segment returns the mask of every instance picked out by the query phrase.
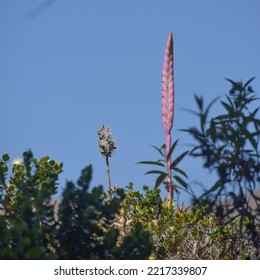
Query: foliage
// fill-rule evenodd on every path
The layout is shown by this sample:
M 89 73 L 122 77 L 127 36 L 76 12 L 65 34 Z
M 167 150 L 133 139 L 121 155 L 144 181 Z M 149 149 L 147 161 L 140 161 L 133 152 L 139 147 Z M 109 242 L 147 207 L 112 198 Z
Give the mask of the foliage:
M 143 186 L 143 191 L 136 191 L 131 183 L 125 191 L 119 188 L 111 188 L 107 195 L 101 186 L 90 188 L 93 167 L 88 166 L 83 170 L 77 183 L 67 182 L 60 198 L 55 201 L 54 197 L 57 193 L 59 175 L 62 171 L 62 164 L 47 157 L 36 160 L 31 151 L 24 152 L 23 159 L 16 159 L 11 166 L 9 155 L 5 153 L 0 159 L 0 259 L 153 259 L 260 259 L 260 216 L 260 199 L 255 193 L 260 181 L 260 153 L 259 149 L 260 121 L 257 116 L 260 107 L 252 109 L 252 104 L 256 99 L 252 88 L 250 79 L 246 84 L 236 83 L 230 80 L 232 87 L 225 101 L 221 101 L 224 110 L 222 114 L 209 118 L 209 112 L 217 99 L 213 100 L 206 108 L 202 97 L 195 96 L 199 112 L 192 112 L 199 117 L 201 127 L 184 130 L 193 136 L 197 144 L 190 153 L 193 157 L 201 157 L 204 161 L 204 167 L 217 172 L 218 178 L 214 185 L 209 188 L 199 197 L 193 196 L 194 203 L 189 207 L 177 207 L 171 199 L 161 201 L 159 186 L 163 183 L 169 188 L 167 179 L 169 175 L 169 162 L 179 141 L 174 142 L 168 150 L 164 144 L 160 148 L 154 147 L 159 153 L 161 158 L 156 161 L 142 161 L 141 164 L 147 164 L 161 169 L 149 170 L 146 174 L 158 174 L 154 187 Z M 191 187 L 186 182 L 187 174 L 177 166 L 190 152 L 186 151 L 170 162 L 171 177 L 178 185 L 171 183 L 177 193 L 180 189 L 187 190 Z
M 126 237 L 122 239 L 121 246 L 118 245 L 119 232 L 113 225 L 113 220 L 118 212 L 123 195 L 122 191 L 116 190 L 111 201 L 102 199 L 103 190 L 102 186 L 96 187 L 89 191 L 92 170 L 91 165 L 84 169 L 76 185 L 69 181 L 64 189 L 59 207 L 59 211 L 55 210 L 58 206 L 52 203 L 52 197 L 57 191 L 57 184 L 58 176 L 62 169 L 62 164 L 45 157 L 39 160 L 34 159 L 32 154 L 29 150 L 23 154 L 23 160 L 15 160 L 9 182 L 7 184 L 9 155 L 3 155 L 0 162 L 0 259 L 144 259 L 150 255 L 150 247 L 149 235 L 137 223 Z
M 92 173 L 91 165 L 85 168 L 76 184 L 72 182 L 67 183 L 60 200 L 53 204 L 52 196 L 56 194 L 58 176 L 62 170 L 62 164 L 45 157 L 39 160 L 34 159 L 32 154 L 29 150 L 23 154 L 23 160 L 16 161 L 12 168 L 12 173 L 7 184 L 9 155 L 4 155 L 0 162 L 1 177 L 0 248 L 0 259 L 147 259 L 221 259 L 226 258 L 230 259 L 250 257 L 255 258 L 254 252 L 250 251 L 246 239 L 239 237 L 236 223 L 231 226 L 225 226 L 212 214 L 207 214 L 199 208 L 193 210 L 175 207 L 174 202 L 170 202 L 167 207 L 166 200 L 161 201 L 159 188 L 143 187 L 143 192 L 134 190 L 133 185 L 128 185 L 126 194 L 122 189 L 113 188 L 111 200 L 103 191 L 102 186 L 95 187 L 90 191 L 90 185 Z
M 248 229 L 251 235 L 251 239 L 257 249 L 260 247 L 260 231 L 259 227 L 260 221 L 260 197 L 255 194 L 260 185 L 260 122 L 258 114 L 260 106 L 254 108 L 253 104 L 257 98 L 250 84 L 254 78 L 252 78 L 244 84 L 240 82 L 235 82 L 228 79 L 232 86 L 229 94 L 225 95 L 225 100 L 220 102 L 224 112 L 214 117 L 209 117 L 211 108 L 217 99 L 213 100 L 209 105 L 205 107 L 203 98 L 195 95 L 195 100 L 198 107 L 198 112 L 190 111 L 200 118 L 200 127 L 194 127 L 184 130 L 194 137 L 196 144 L 191 152 L 191 156 L 203 158 L 204 163 L 204 167 L 212 171 L 216 171 L 217 179 L 213 186 L 209 186 L 203 193 L 201 197 L 194 197 L 195 203 L 201 203 L 202 198 L 212 210 L 213 208 L 221 218 L 225 218 L 228 222 L 236 217 L 242 226 L 248 220 Z
M 169 158 L 171 158 L 174 151 L 177 146 L 178 142 L 178 140 L 176 140 L 171 146 L 169 151 L 168 153 L 165 144 L 164 144 L 159 148 L 155 146 L 152 147 L 157 150 L 159 153 L 161 158 L 159 160 L 155 161 L 142 161 L 138 163 L 140 164 L 144 164 L 156 166 L 161 168 L 163 170 L 151 170 L 146 172 L 145 174 L 155 174 L 159 175 L 156 180 L 155 183 L 155 188 L 159 188 L 158 187 L 164 182 L 166 189 L 168 186 L 167 182 L 165 182 L 164 181 L 167 177 L 169 172 L 168 171 L 168 166 Z M 188 178 L 187 174 L 181 169 L 177 166 L 185 157 L 189 152 L 187 151 L 178 156 L 172 161 L 170 166 L 172 177 L 179 185 L 179 186 L 173 183 L 174 189 L 178 194 L 180 188 L 181 189 L 187 190 L 188 186 L 185 180 L 186 179 Z
M 102 186 L 94 187 L 91 192 L 88 191 L 90 183 L 92 171 L 91 165 L 86 168 L 83 170 L 77 186 L 69 181 L 66 188 L 63 193 L 63 198 L 58 213 L 59 221 L 59 225 L 57 237 L 59 241 L 60 245 L 57 251 L 61 258 L 70 259 L 143 259 L 150 255 L 150 250 L 149 235 L 137 224 L 122 241 L 122 245 L 118 246 L 119 231 L 113 225 L 114 219 L 120 208 L 120 205 L 123 198 L 123 190 L 115 190 L 113 198 L 108 201 L 104 195 Z
M 243 228 L 243 237 L 240 237 L 236 221 L 226 227 L 214 214 L 207 214 L 205 209 L 198 207 L 191 209 L 182 207 L 177 209 L 172 201 L 167 207 L 166 200 L 161 201 L 160 196 L 160 190 L 156 188 L 151 189 L 146 186 L 142 187 L 144 192 L 134 190 L 133 185 L 131 184 L 127 187 L 128 191 L 124 200 L 124 223 L 117 224 L 121 230 L 121 234 L 125 234 L 137 223 L 141 223 L 144 229 L 150 232 L 153 242 L 153 248 L 150 258 L 155 259 L 234 259 L 257 258 L 257 251 L 252 251 L 245 230 L 245 225 Z
M 1 182 L 0 189 L 0 205 L 1 209 L 0 224 L 0 258 L 17 259 L 53 258 L 53 249 L 56 245 L 56 239 L 54 238 L 55 230 L 55 221 L 53 207 L 50 202 L 52 196 L 57 190 L 56 182 L 58 175 L 62 170 L 62 164 L 45 157 L 40 160 L 33 159 L 32 153 L 30 151 L 23 153 L 23 163 L 14 163 L 11 174 L 10 181 L 7 185 L 6 181 L 8 169 L 7 163 L 9 159 L 9 155 L 4 155 L 1 160 L 0 165 Z

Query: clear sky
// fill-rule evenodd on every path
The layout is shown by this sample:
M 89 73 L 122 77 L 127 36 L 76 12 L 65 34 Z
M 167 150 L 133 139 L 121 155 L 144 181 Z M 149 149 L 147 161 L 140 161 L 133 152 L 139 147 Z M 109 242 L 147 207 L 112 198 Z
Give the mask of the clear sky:
M 164 51 L 169 31 L 173 32 L 175 54 L 175 116 L 172 134 L 173 140 L 179 139 L 179 146 L 174 156 L 186 150 L 193 141 L 181 129 L 197 125 L 198 121 L 182 108 L 195 109 L 193 94 L 202 94 L 208 103 L 215 97 L 227 93 L 230 87 L 225 78 L 245 81 L 254 76 L 258 77 L 252 84 L 258 95 L 260 91 L 260 0 L 228 0 L 216 1 L 200 0 L 194 1 L 160 0 L 88 0 L 0 0 L 0 109 L 1 125 L 0 154 L 9 153 L 12 159 L 22 156 L 23 151 L 31 148 L 36 158 L 48 155 L 54 159 L 64 163 L 64 171 L 60 179 L 60 186 L 64 186 L 66 180 L 77 180 L 82 168 L 89 164 L 93 166 L 93 175 L 92 186 L 100 184 L 106 186 L 105 161 L 99 153 L 97 143 L 97 130 L 104 124 L 110 127 L 117 143 L 118 149 L 111 159 L 111 176 L 112 184 L 118 183 L 122 188 L 131 180 L 138 189 L 144 184 L 152 186 L 156 177 L 142 174 L 150 168 L 135 163 L 142 160 L 155 160 L 159 157 L 150 145 L 160 146 L 165 141 L 161 120 L 161 75 Z M 203 169 L 200 161 L 187 157 L 180 165 L 189 176 L 189 180 L 195 192 L 198 187 L 192 182 L 201 181 L 206 187 L 214 178 Z M 187 196 L 183 194 L 182 199 L 188 200 Z

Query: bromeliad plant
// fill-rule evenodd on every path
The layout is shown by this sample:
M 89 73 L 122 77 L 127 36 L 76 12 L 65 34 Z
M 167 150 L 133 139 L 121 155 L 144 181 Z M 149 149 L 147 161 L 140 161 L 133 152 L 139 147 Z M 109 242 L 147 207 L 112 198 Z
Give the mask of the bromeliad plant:
M 172 176 L 172 170 L 187 178 L 187 174 L 176 166 L 185 156 L 189 152 L 185 152 L 178 157 L 172 162 L 172 154 L 178 142 L 179 141 L 175 141 L 172 146 L 171 141 L 172 143 L 171 131 L 173 126 L 174 110 L 174 82 L 173 59 L 173 37 L 170 31 L 167 42 L 165 51 L 163 67 L 162 72 L 162 119 L 163 127 L 166 138 L 166 143 L 159 148 L 153 146 L 160 154 L 164 158 L 157 161 L 142 161 L 138 163 L 145 164 L 149 164 L 156 165 L 162 167 L 168 171 L 166 172 L 159 170 L 154 170 L 146 172 L 146 174 L 159 174 L 155 186 L 158 187 L 163 181 L 165 185 L 168 192 L 168 202 L 172 202 L 173 198 L 173 192 L 178 190 L 171 178 L 173 178 L 180 183 L 182 187 L 187 188 L 187 184 L 181 177 L 176 175 Z
M 168 155 L 171 147 L 171 130 L 173 125 L 174 109 L 174 84 L 173 61 L 173 40 L 172 33 L 170 33 L 167 42 L 165 51 L 163 68 L 162 73 L 162 117 L 163 127 L 166 138 L 166 149 Z M 171 156 L 168 156 L 167 161 L 167 168 L 168 176 L 167 180 L 168 196 L 168 200 L 172 202 L 173 194 L 173 188 L 171 168 Z

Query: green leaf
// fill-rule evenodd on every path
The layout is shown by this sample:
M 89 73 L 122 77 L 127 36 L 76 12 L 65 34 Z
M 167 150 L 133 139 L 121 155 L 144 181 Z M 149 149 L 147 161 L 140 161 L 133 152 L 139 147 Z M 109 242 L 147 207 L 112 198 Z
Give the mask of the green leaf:
M 215 183 L 209 190 L 202 194 L 204 195 L 201 196 L 206 196 L 210 193 L 215 191 L 216 190 L 221 186 L 222 186 L 222 181 L 220 178 L 219 180 L 215 182 Z
M 228 81 L 233 85 L 231 86 L 235 86 L 236 84 L 237 83 L 232 80 L 227 78 L 225 79 Z
M 257 108 L 251 113 L 249 117 L 250 119 L 250 121 L 255 120 L 255 116 L 260 108 L 259 106 L 258 108 Z
M 159 161 L 141 161 L 136 164 L 148 164 L 160 166 L 164 167 L 165 165 L 161 163 L 161 160 L 157 160 Z
M 203 106 L 204 108 L 203 104 L 204 106 L 203 101 L 203 97 L 202 96 L 200 97 L 196 95 L 194 97 L 198 107 L 200 111 L 203 111 Z
M 188 179 L 188 177 L 186 173 L 182 170 L 176 167 L 174 167 L 173 170 L 179 173 Z
M 167 163 L 172 154 L 177 145 L 178 141 L 177 139 L 172 145 L 168 154 L 167 153 L 166 161 Z
M 166 178 L 168 175 L 165 173 L 163 173 L 156 179 L 155 188 L 159 187 Z
M 165 156 L 162 151 L 165 149 L 165 145 L 163 145 L 159 148 L 153 145 L 151 146 L 158 151 L 161 155 L 162 157 L 166 157 Z
M 177 166 L 180 161 L 182 161 L 182 159 L 190 152 L 188 151 L 187 151 L 183 153 L 174 160 L 171 165 L 171 169 L 172 169 Z
M 250 79 L 244 84 L 243 89 L 247 89 L 245 88 L 256 78 L 254 77 L 253 77 Z
M 221 101 L 221 103 L 223 106 L 228 112 L 230 115 L 233 111 L 233 108 L 228 104 L 225 102 Z
M 164 172 L 159 170 L 150 170 L 152 171 L 147 171 L 145 174 L 145 175 L 150 174 L 164 174 L 168 175 Z
M 220 97 L 219 96 L 215 98 L 209 103 L 209 106 L 208 104 L 207 108 L 203 114 L 201 114 L 201 127 L 202 129 L 205 125 L 208 118 L 208 116 L 210 109 L 214 104 Z
M 211 118 L 210 127 L 207 131 L 208 135 L 210 135 L 210 137 L 214 144 L 216 142 L 217 136 L 216 126 L 214 120 L 212 119 Z
M 206 116 L 207 115 L 210 109 L 214 104 L 220 97 L 221 96 L 218 96 L 216 97 L 211 101 L 207 107 L 206 111 L 205 112 Z
M 2 161 L 6 162 L 9 161 L 10 158 L 8 154 L 4 154 L 2 157 Z
M 183 179 L 178 176 L 173 176 L 174 179 L 185 188 L 187 189 L 188 185 L 187 184 Z

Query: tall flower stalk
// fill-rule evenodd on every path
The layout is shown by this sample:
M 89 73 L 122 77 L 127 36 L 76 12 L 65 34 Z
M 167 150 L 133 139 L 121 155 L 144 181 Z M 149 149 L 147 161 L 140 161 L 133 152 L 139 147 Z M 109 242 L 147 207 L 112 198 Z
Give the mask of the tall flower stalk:
M 112 194 L 111 191 L 111 182 L 110 173 L 109 156 L 110 158 L 112 153 L 116 148 L 115 142 L 111 133 L 108 127 L 106 127 L 103 125 L 99 131 L 98 129 L 98 136 L 99 142 L 98 142 L 100 153 L 105 157 L 106 163 L 106 169 L 108 184 L 108 192 L 110 199 Z
M 188 185 L 182 177 L 188 178 L 187 174 L 180 168 L 177 166 L 190 151 L 186 151 L 178 156 L 172 161 L 171 157 L 177 145 L 178 141 L 177 139 L 172 145 L 171 131 L 173 126 L 174 110 L 174 82 L 173 59 L 173 40 L 172 33 L 170 33 L 167 42 L 165 50 L 164 60 L 162 72 L 162 120 L 164 132 L 166 136 L 166 144 L 163 144 L 160 148 L 153 146 L 159 153 L 162 158 L 158 160 L 154 161 L 142 161 L 138 163 L 143 164 L 147 164 L 161 168 L 164 170 L 152 169 L 144 174 L 158 174 L 155 184 L 155 188 L 159 187 L 163 183 L 165 184 L 168 192 L 168 205 L 170 208 L 173 204 L 173 194 L 175 190 L 177 193 L 180 187 L 188 190 Z M 178 187 L 173 183 L 172 178 L 179 184 Z M 172 176 L 172 170 L 174 173 Z
M 174 109 L 174 83 L 173 60 L 173 37 L 170 31 L 167 42 L 165 50 L 163 67 L 162 72 L 162 117 L 163 127 L 166 138 L 166 151 L 168 155 L 170 152 L 172 139 L 171 136 L 171 130 L 173 125 Z M 166 184 L 168 191 L 168 201 L 172 201 L 173 197 L 173 185 L 172 181 L 171 162 L 171 155 L 167 159 L 167 168 L 168 176 Z

